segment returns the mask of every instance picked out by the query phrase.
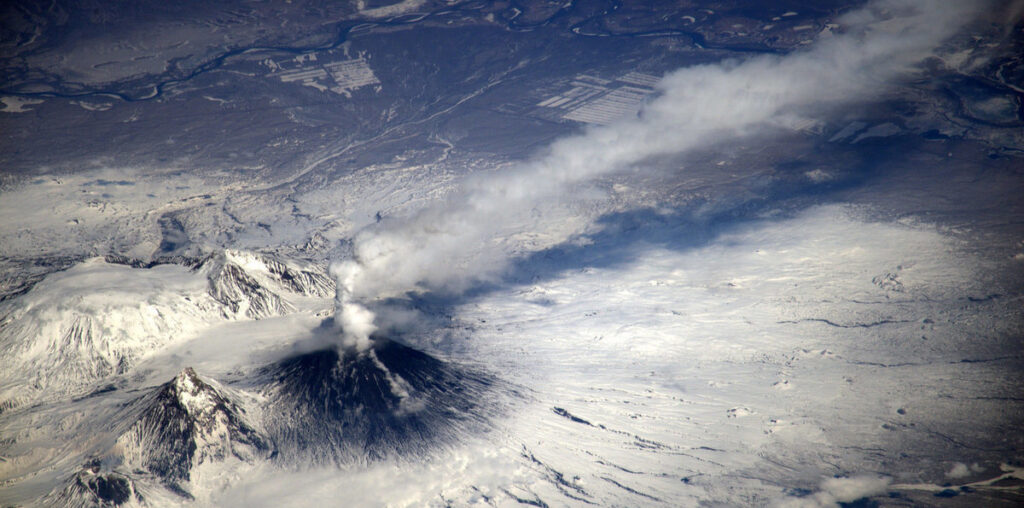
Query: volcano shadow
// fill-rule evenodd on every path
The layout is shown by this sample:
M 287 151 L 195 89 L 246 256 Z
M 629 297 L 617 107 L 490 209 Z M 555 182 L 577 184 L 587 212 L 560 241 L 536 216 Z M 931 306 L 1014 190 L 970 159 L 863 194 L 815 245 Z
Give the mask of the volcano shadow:
M 844 193 L 868 184 L 883 171 L 877 167 L 877 158 L 897 158 L 894 147 L 880 145 L 838 148 L 828 145 L 833 151 L 843 150 L 850 167 L 842 174 L 827 182 L 816 182 L 805 174 L 817 164 L 801 161 L 775 162 L 771 175 L 756 175 L 742 182 L 708 191 L 704 197 L 673 206 L 646 207 L 608 213 L 595 220 L 593 231 L 575 236 L 562 243 L 512 260 L 497 283 L 479 283 L 464 294 L 466 298 L 473 298 L 510 286 L 522 286 L 557 278 L 566 272 L 588 268 L 608 269 L 627 265 L 635 260 L 639 251 L 655 248 L 684 252 L 708 246 L 722 236 L 759 221 L 792 217 L 812 207 L 843 200 Z M 447 295 L 426 295 L 443 299 Z
M 569 273 L 590 268 L 611 269 L 630 265 L 643 250 L 658 249 L 686 252 L 708 246 L 723 236 L 760 221 L 786 219 L 815 206 L 846 200 L 847 195 L 875 181 L 886 170 L 878 164 L 877 160 L 900 160 L 896 145 L 881 141 L 869 146 L 836 146 L 830 142 L 823 145 L 845 161 L 844 170 L 826 183 L 815 181 L 807 176 L 808 169 L 819 167 L 814 162 L 794 161 L 773 164 L 773 173 L 716 189 L 710 194 L 673 206 L 646 207 L 608 213 L 594 221 L 591 231 L 571 237 L 562 243 L 512 259 L 499 276 L 473 282 L 469 287 L 459 290 L 431 289 L 416 291 L 377 302 L 371 308 L 382 320 L 377 322 L 388 335 L 415 344 L 422 333 L 434 338 L 442 331 L 450 329 L 457 307 L 499 291 L 528 286 L 559 278 Z M 445 347 L 457 352 L 466 341 L 455 337 Z M 398 318 L 393 324 L 386 319 L 391 314 L 415 323 L 410 329 Z M 414 320 L 402 317 L 411 314 L 417 316 Z
M 463 366 L 450 363 L 388 339 L 375 338 L 373 347 L 363 352 L 322 349 L 287 358 L 264 369 L 262 373 L 265 384 L 262 392 L 267 398 L 264 420 L 265 429 L 276 445 L 279 460 L 297 464 L 340 465 L 361 464 L 389 458 L 420 457 L 440 446 L 452 443 L 471 433 L 479 433 L 496 412 L 490 403 L 496 383 L 491 377 Z
M 462 292 L 434 291 L 413 292 L 381 302 L 372 310 L 380 316 L 388 313 L 380 308 L 413 309 L 424 317 L 417 321 L 417 327 L 432 319 L 440 326 L 446 326 L 454 312 L 452 308 L 496 292 L 557 279 L 567 273 L 591 268 L 610 269 L 627 265 L 635 261 L 642 250 L 657 248 L 682 252 L 707 246 L 723 235 L 765 218 L 768 212 L 773 212 L 777 218 L 793 215 L 821 201 L 809 196 L 792 197 L 787 203 L 776 202 L 771 197 L 759 196 L 743 201 L 737 200 L 727 205 L 718 202 L 712 211 L 705 201 L 670 210 L 643 208 L 606 214 L 594 222 L 596 231 L 575 236 L 560 244 L 513 259 L 496 280 L 478 281 Z M 392 334 L 403 334 L 405 330 L 387 330 Z

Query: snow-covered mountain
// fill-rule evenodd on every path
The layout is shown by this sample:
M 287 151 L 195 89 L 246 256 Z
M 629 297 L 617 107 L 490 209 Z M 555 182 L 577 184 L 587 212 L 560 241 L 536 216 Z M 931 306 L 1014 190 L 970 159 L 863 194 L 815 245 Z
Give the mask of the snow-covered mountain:
M 270 455 L 270 444 L 249 422 L 244 410 L 208 381 L 202 379 L 192 368 L 186 368 L 176 377 L 130 405 L 126 411 L 130 425 L 119 434 L 114 449 L 122 470 L 135 472 L 140 471 L 150 474 L 175 491 L 188 495 L 190 482 L 197 481 L 203 465 L 230 460 L 250 462 Z
M 87 453 L 85 464 L 69 474 L 42 501 L 52 506 L 147 506 L 155 499 L 158 505 L 205 500 L 228 485 L 239 470 L 271 464 L 289 471 L 319 465 L 344 468 L 361 467 L 388 459 L 424 458 L 483 431 L 491 416 L 499 414 L 492 398 L 495 381 L 487 375 L 440 360 L 392 341 L 380 339 L 370 351 L 344 353 L 332 348 L 292 356 L 261 369 L 251 380 L 229 388 L 186 368 L 169 381 L 119 405 L 114 411 L 84 411 L 69 433 Z
M 328 298 L 334 297 L 334 281 L 321 270 L 311 265 L 303 265 L 249 252 L 228 249 L 221 252 L 204 263 L 199 270 L 209 282 L 208 294 L 227 309 L 236 318 L 246 317 L 256 319 L 295 312 L 297 303 L 295 297 Z
M 133 0 L 129 9 L 87 0 L 11 1 L 0 5 L 0 134 L 0 507 L 345 507 L 582 506 L 667 507 L 1024 506 L 1024 91 L 1024 4 L 1019 0 L 698 1 L 694 2 L 389 0 L 264 2 Z
M 201 378 L 193 369 L 186 368 L 171 380 L 150 390 L 143 395 L 123 403 L 119 410 L 86 412 L 83 420 L 77 423 L 73 436 L 88 455 L 85 464 L 62 481 L 45 497 L 44 504 L 56 506 L 91 506 L 148 505 L 147 497 L 160 503 L 194 500 L 193 492 L 204 492 L 210 484 L 219 485 L 221 471 L 242 464 L 252 464 L 271 455 L 271 445 L 249 422 L 249 414 L 227 395 L 229 390 L 210 380 Z M 92 440 L 82 439 L 83 435 L 92 436 Z
M 53 400 L 90 391 L 99 381 L 121 375 L 146 356 L 169 345 L 189 339 L 215 323 L 235 320 L 256 319 L 296 312 L 327 312 L 333 292 L 333 281 L 316 265 L 281 261 L 263 254 L 226 250 L 202 259 L 172 259 L 169 264 L 132 264 L 123 259 L 92 258 L 43 279 L 21 297 L 0 303 L 0 354 L 8 365 L 0 374 L 0 407 L 9 408 L 32 401 Z
M 305 314 L 313 318 L 327 314 L 333 306 L 334 281 L 319 266 L 227 249 L 202 258 L 171 258 L 152 263 L 115 257 L 90 259 L 43 279 L 21 297 L 2 303 L 1 354 L 16 367 L 0 373 L 4 407 L 0 422 L 17 432 L 5 433 L 0 455 L 15 458 L 2 466 L 6 476 L 33 478 L 48 470 L 58 483 L 40 502 L 56 506 L 141 506 L 206 499 L 229 483 L 234 471 L 267 463 L 291 469 L 319 465 L 350 467 L 398 457 L 423 457 L 482 430 L 489 417 L 501 411 L 489 401 L 497 380 L 479 371 L 453 364 L 384 338 L 377 338 L 372 348 L 362 352 L 337 350 L 329 338 L 315 349 L 288 353 L 227 386 L 187 366 L 169 380 L 145 388 L 151 366 L 139 371 L 137 365 L 160 363 L 160 353 L 204 339 L 201 332 L 226 324 L 263 320 L 277 316 Z M 330 319 L 316 333 L 333 334 Z M 66 443 L 47 443 L 47 436 L 64 436 Z

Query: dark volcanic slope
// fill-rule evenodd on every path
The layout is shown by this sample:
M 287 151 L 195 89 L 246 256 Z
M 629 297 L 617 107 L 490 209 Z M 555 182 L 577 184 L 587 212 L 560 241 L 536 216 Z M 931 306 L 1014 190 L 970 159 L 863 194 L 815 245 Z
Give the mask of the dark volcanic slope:
M 388 457 L 421 455 L 435 446 L 450 442 L 483 420 L 492 412 L 483 404 L 495 383 L 484 375 L 440 360 L 396 342 L 378 339 L 374 347 L 363 353 L 349 352 L 342 354 L 332 348 L 289 358 L 266 369 L 267 385 L 263 391 L 268 397 L 265 428 L 274 441 L 283 460 L 301 463 L 362 463 Z
M 114 472 L 103 473 L 99 462 L 97 461 L 85 465 L 70 481 L 63 489 L 53 492 L 42 501 L 45 506 L 58 506 L 72 508 L 110 507 L 123 505 L 133 500 L 144 504 L 145 500 L 141 494 L 135 490 L 134 482 L 128 476 Z

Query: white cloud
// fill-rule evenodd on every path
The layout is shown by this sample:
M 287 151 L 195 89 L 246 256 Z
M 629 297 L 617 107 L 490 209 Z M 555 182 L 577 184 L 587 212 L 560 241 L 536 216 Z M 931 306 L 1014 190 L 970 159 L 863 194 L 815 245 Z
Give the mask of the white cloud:
M 891 479 L 883 477 L 866 475 L 843 478 L 829 478 L 822 482 L 819 491 L 807 497 L 786 500 L 781 506 L 797 508 L 798 507 L 835 507 L 842 503 L 849 503 L 864 498 L 884 494 L 889 486 Z
M 946 474 L 947 477 L 951 479 L 959 479 L 964 478 L 972 474 L 980 473 L 984 471 L 983 467 L 976 463 L 969 466 L 961 462 L 957 462 L 952 465 L 950 469 Z
M 959 462 L 956 462 L 946 474 L 946 476 L 950 478 L 957 479 L 965 477 L 970 474 L 970 470 L 967 465 Z

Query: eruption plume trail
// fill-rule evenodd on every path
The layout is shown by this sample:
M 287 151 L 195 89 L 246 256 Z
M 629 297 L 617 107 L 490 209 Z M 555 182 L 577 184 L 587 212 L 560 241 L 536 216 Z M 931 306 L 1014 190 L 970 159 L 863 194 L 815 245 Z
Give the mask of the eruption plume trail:
M 571 186 L 625 168 L 656 155 L 679 154 L 718 140 L 755 133 L 790 118 L 857 101 L 878 92 L 907 73 L 966 22 L 993 5 L 986 2 L 949 2 L 938 0 L 879 0 L 837 19 L 842 33 L 821 36 L 812 47 L 783 56 L 765 55 L 743 61 L 688 67 L 669 74 L 659 84 L 659 96 L 644 106 L 639 116 L 606 126 L 588 128 L 584 133 L 556 141 L 540 156 L 504 172 L 472 177 L 450 198 L 403 221 L 378 224 L 355 235 L 353 259 L 332 267 L 339 284 L 337 321 L 348 345 L 366 345 L 374 329 L 374 316 L 360 301 L 422 288 L 458 290 L 473 280 L 490 277 L 504 268 L 508 257 L 495 242 L 504 229 L 526 220 L 532 209 L 564 192 Z
M 335 324 L 342 332 L 342 347 L 347 350 L 366 351 L 370 345 L 370 336 L 376 329 L 374 322 L 375 317 L 373 313 L 363 306 L 353 301 L 352 290 L 355 280 L 361 273 L 363 269 L 355 262 L 350 260 L 330 265 L 330 273 L 337 281 Z

